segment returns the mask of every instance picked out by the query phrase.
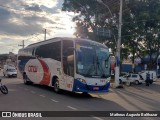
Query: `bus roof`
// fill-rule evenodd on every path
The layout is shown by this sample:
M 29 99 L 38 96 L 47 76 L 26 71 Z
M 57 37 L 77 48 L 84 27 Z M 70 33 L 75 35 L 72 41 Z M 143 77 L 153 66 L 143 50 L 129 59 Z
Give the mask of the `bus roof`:
M 64 37 L 57 37 L 53 38 L 43 41 L 31 44 L 24 48 L 23 49 L 27 48 L 34 47 L 45 44 L 50 43 L 54 41 L 65 40 L 72 40 L 76 41 L 81 40 L 95 43 L 101 45 L 102 45 L 101 43 L 94 41 L 93 41 L 89 39 L 78 38 Z M 106 48 L 107 46 L 104 45 Z

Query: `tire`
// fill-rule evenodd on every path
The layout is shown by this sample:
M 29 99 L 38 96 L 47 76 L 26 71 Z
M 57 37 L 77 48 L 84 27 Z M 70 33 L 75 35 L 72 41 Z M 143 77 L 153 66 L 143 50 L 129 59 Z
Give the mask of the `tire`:
M 120 78 L 119 80 L 119 84 L 123 84 L 122 80 Z
M 7 75 L 7 78 L 10 78 L 10 75 Z
M 0 91 L 4 94 L 8 94 L 8 88 L 4 85 L 3 84 L 0 88 Z
M 83 92 L 82 95 L 87 96 L 89 95 L 88 92 Z
M 56 93 L 60 93 L 59 82 L 57 77 L 54 83 L 54 90 Z
M 139 83 L 138 79 L 137 81 L 136 79 L 135 84 L 138 85 Z
M 150 83 L 151 84 L 154 82 L 151 80 Z

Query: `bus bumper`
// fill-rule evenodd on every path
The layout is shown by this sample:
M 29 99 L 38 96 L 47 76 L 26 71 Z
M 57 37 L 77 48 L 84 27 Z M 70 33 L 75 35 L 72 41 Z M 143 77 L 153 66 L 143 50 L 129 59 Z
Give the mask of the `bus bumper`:
M 87 93 L 96 92 L 109 92 L 110 82 L 106 83 L 104 86 L 100 86 L 88 85 L 81 82 L 77 80 L 75 80 L 74 83 L 73 92 L 89 92 Z

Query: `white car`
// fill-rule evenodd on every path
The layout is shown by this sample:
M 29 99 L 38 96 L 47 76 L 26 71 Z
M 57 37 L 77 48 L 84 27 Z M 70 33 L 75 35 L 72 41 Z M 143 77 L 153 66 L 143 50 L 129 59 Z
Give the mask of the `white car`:
M 138 84 L 145 83 L 145 81 L 141 75 L 133 73 L 119 77 L 119 81 L 123 83 L 130 83 L 128 84 L 134 83 L 138 85 Z
M 15 67 L 11 66 L 4 66 L 3 72 L 4 76 L 11 77 L 17 77 L 17 71 Z

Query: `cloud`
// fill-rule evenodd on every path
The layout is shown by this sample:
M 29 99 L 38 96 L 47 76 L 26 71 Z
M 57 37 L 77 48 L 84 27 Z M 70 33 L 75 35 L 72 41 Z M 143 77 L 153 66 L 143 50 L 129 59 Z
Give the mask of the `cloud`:
M 44 5 L 44 4 L 40 6 L 41 8 L 42 9 L 47 12 L 52 14 L 59 13 L 59 9 L 62 7 L 62 3 L 65 1 L 61 0 L 57 0 L 59 1 L 54 3 L 56 3 L 55 6 L 51 7 L 48 7 Z
M 9 19 L 10 15 L 11 15 L 9 11 L 3 8 L 0 8 L 0 21 L 6 20 L 5 21 Z
M 49 8 L 55 7 L 57 4 L 59 0 L 25 0 L 27 4 L 35 4 L 35 3 L 40 6 L 43 5 Z
M 0 47 L 0 54 L 5 53 L 14 48 L 17 53 L 18 49 L 18 44 L 21 44 L 22 40 L 25 40 L 25 44 L 27 45 L 44 39 L 44 35 L 43 30 L 47 28 L 47 39 L 48 39 L 55 36 L 72 36 L 72 30 L 70 30 L 71 21 L 70 17 L 72 16 L 67 17 L 67 15 L 63 12 L 61 12 L 61 8 L 63 1 L 64 0 L 0 0 L 0 46 L 5 46 L 8 48 L 2 47 Z M 36 37 L 33 37 L 37 34 L 40 34 Z
M 42 12 L 42 10 L 39 5 L 35 4 L 31 4 L 33 5 L 26 5 L 24 9 L 29 11 Z

